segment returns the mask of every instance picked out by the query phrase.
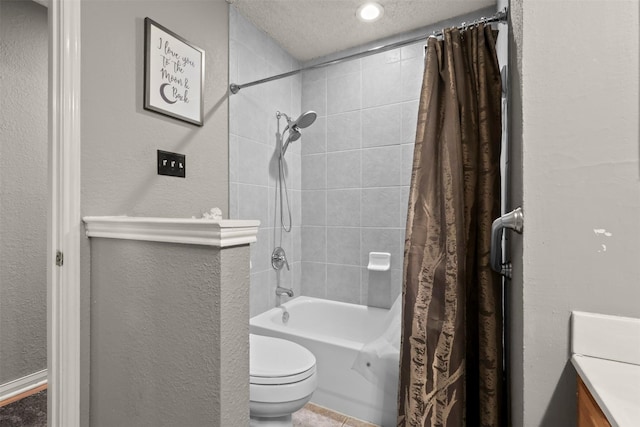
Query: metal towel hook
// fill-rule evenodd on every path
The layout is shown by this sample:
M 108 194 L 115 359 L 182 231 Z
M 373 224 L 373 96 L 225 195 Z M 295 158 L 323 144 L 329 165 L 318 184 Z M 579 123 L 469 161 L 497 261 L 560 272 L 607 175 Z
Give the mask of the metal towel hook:
M 506 228 L 521 234 L 523 230 L 523 212 L 521 207 L 519 207 L 514 210 L 505 214 L 493 221 L 491 231 L 491 251 L 490 258 L 491 268 L 495 271 L 508 278 L 511 278 L 511 271 L 512 269 L 511 262 L 502 263 L 502 230 Z

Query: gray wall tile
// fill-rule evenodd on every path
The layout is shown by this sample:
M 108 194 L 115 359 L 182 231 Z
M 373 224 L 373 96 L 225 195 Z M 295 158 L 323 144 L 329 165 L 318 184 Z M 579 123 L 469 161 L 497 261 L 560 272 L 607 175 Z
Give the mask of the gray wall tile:
M 230 113 L 233 117 L 230 122 L 230 129 L 231 133 L 259 142 L 266 142 L 268 134 L 268 120 L 272 119 L 271 114 L 267 117 L 267 111 L 261 104 L 262 99 L 253 94 L 248 90 L 252 88 L 248 88 L 241 91 L 230 99 Z
M 238 218 L 239 213 L 238 208 L 238 184 L 234 183 L 230 183 L 229 196 L 229 218 Z
M 396 103 L 402 101 L 402 93 L 397 84 L 401 81 L 401 66 L 399 62 L 393 62 L 378 67 L 368 68 L 364 68 L 362 72 L 362 107 L 366 108 Z
M 326 154 L 312 154 L 314 155 L 302 156 L 302 162 L 301 160 L 302 170 L 302 177 L 301 181 L 303 190 L 322 189 L 326 189 Z
M 339 190 L 327 190 L 327 213 L 326 224 L 329 226 L 345 226 L 356 227 L 360 226 L 360 198 L 361 189 L 343 189 Z
M 304 226 L 302 229 L 302 262 L 318 262 L 325 263 L 327 260 L 326 251 L 327 253 L 327 244 L 326 227 L 322 226 Z
M 397 62 L 401 60 L 401 49 L 394 49 L 389 51 L 380 53 L 363 58 L 362 59 L 362 69 L 377 68 L 381 67 L 385 65 Z
M 291 288 L 294 292 L 294 297 L 303 295 L 301 286 L 302 262 L 296 262 L 291 265 L 291 273 L 292 281 Z
M 309 127 L 303 130 L 302 129 L 303 134 L 300 140 L 295 143 L 300 145 L 302 151 L 302 155 L 307 155 L 312 154 L 323 153 L 327 151 L 327 121 L 326 117 L 317 117 L 316 121 Z
M 303 226 L 325 226 L 327 223 L 327 206 L 326 202 L 327 194 L 326 190 L 302 190 L 302 204 L 301 208 L 302 214 L 302 222 Z
M 300 75 L 296 75 L 289 78 L 291 83 L 291 111 L 298 112 L 302 113 L 304 111 L 302 107 L 302 78 Z M 298 66 L 295 68 L 299 68 L 299 64 Z
M 327 78 L 329 79 L 347 74 L 354 73 L 359 73 L 361 70 L 361 59 L 354 59 L 356 60 L 345 61 L 326 68 L 327 72 Z
M 361 227 L 349 228 L 327 227 L 327 263 L 360 266 L 360 241 Z
M 404 60 L 416 57 L 420 57 L 424 60 L 425 45 L 424 40 L 415 44 L 405 46 L 401 48 L 401 59 Z
M 415 58 L 401 61 L 401 89 L 402 95 L 401 97 L 402 101 L 419 100 L 423 77 L 424 65 L 424 59 L 416 56 Z
M 387 187 L 383 188 L 362 189 L 362 208 L 361 206 L 362 216 L 361 223 L 363 227 L 401 227 L 400 214 L 400 209 L 401 187 Z
M 268 190 L 266 186 L 259 186 L 243 184 L 238 184 L 238 219 L 256 219 L 260 220 L 261 224 L 267 224 L 268 220 L 268 213 L 265 207 L 268 206 Z
M 300 155 L 294 155 L 293 154 L 285 156 L 286 172 L 286 178 L 287 187 L 291 190 L 301 190 L 301 184 L 302 174 L 301 167 L 302 159 Z M 273 163 L 277 164 L 277 160 Z
M 278 74 L 290 71 L 294 68 L 298 68 L 298 64 L 296 60 L 291 57 L 276 41 L 269 37 L 265 37 L 265 48 L 264 54 L 270 64 L 274 68 L 270 71 L 270 75 Z
M 367 277 L 363 281 L 362 286 L 366 288 L 366 304 L 370 306 L 385 308 L 389 308 L 391 304 L 392 271 L 371 271 L 364 269 L 362 275 Z
M 267 190 L 267 207 L 268 205 L 267 214 L 268 219 L 266 223 L 261 223 L 260 227 L 273 227 L 280 224 L 280 218 L 279 209 L 277 213 L 275 212 L 276 200 L 275 198 L 276 194 L 276 188 L 270 185 Z M 276 215 L 278 220 L 276 225 Z M 279 201 L 278 206 L 279 208 Z
M 302 84 L 304 85 L 313 82 L 321 80 L 326 80 L 327 74 L 327 68 L 319 68 L 317 69 L 309 70 L 302 72 Z
M 327 81 L 324 79 L 302 84 L 302 110 L 306 111 L 311 110 L 315 111 L 319 116 L 325 116 L 327 111 Z
M 268 292 L 270 291 L 269 280 L 269 271 L 263 271 L 256 273 L 251 273 L 250 278 L 250 316 L 252 317 L 266 311 L 271 307 L 269 304 L 269 297 Z
M 356 111 L 327 116 L 327 143 L 326 141 L 327 151 L 340 151 L 361 148 L 361 142 L 362 138 L 361 129 L 361 115 L 360 110 Z
M 272 234 L 270 229 L 262 226 L 258 231 L 256 242 L 252 243 L 250 251 L 251 253 L 251 273 L 255 273 L 268 270 L 271 267 L 269 253 L 272 246 Z
M 393 145 L 401 143 L 401 116 L 402 108 L 401 104 L 395 104 L 368 109 L 362 111 L 362 148 L 369 147 Z
M 269 148 L 264 144 L 253 141 L 239 136 L 238 141 L 238 167 L 242 169 L 243 173 L 239 174 L 238 183 L 268 186 L 269 164 Z
M 292 223 L 293 228 L 302 226 L 302 202 L 301 198 L 302 190 L 289 190 L 289 198 L 292 217 L 293 225 Z
M 361 150 L 354 150 L 352 151 L 333 152 L 327 154 L 327 189 L 350 188 L 357 188 L 361 187 Z
M 362 187 L 372 187 L 393 186 L 401 184 L 402 150 L 401 145 L 395 145 L 391 146 L 372 148 L 362 150 Z
M 292 256 L 293 263 L 298 263 L 302 261 L 302 226 L 294 226 L 292 229 L 293 258 Z M 301 222 L 296 222 L 299 224 Z
M 244 82 L 248 82 L 267 77 L 268 70 L 267 67 L 267 61 L 262 57 L 258 55 L 244 43 L 240 42 L 237 45 L 238 81 L 242 83 Z
M 327 265 L 323 263 L 302 262 L 301 285 L 301 291 L 303 295 L 315 297 L 326 298 L 327 294 L 327 277 L 326 273 L 327 269 Z
M 232 39 L 229 42 L 229 79 L 230 83 L 238 83 L 238 63 L 237 42 Z
M 328 299 L 352 303 L 360 304 L 360 280 L 361 267 L 327 264 L 327 293 L 326 298 Z
M 327 80 L 327 114 L 333 114 L 356 110 L 361 108 L 361 73 L 352 73 Z

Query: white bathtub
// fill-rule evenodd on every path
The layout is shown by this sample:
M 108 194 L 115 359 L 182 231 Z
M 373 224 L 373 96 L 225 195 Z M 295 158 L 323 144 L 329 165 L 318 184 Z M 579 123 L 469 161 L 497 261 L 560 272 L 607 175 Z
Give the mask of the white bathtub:
M 361 375 L 351 368 L 362 346 L 382 333 L 385 327 L 385 317 L 389 310 L 302 296 L 293 299 L 282 305 L 289 312 L 289 320 L 285 325 L 282 320 L 283 308 L 275 308 L 250 319 L 250 329 L 251 333 L 288 339 L 302 345 L 311 351 L 317 359 L 318 387 L 311 400 L 313 402 L 331 409 L 385 427 L 396 426 L 397 388 L 397 377 L 393 375 L 380 381 L 377 386 L 364 379 Z

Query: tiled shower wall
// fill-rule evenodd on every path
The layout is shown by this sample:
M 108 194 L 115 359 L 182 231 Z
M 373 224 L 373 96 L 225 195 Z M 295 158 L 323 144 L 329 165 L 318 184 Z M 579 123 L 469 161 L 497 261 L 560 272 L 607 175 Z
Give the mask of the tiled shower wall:
M 302 110 L 316 110 L 319 116 L 317 122 L 305 132 L 302 155 L 302 294 L 367 305 L 389 307 L 401 290 L 405 226 L 419 95 L 423 71 L 423 43 L 324 68 L 302 73 Z M 373 278 L 366 269 L 371 251 L 391 253 L 391 277 Z
M 279 227 L 275 222 L 274 206 L 277 171 L 276 141 L 275 136 L 277 127 L 276 112 L 280 111 L 296 117 L 301 111 L 301 77 L 297 76 L 243 89 L 238 93 L 230 96 L 229 104 L 230 112 L 229 164 L 230 178 L 230 218 L 243 219 L 257 219 L 261 221 L 256 243 L 251 246 L 251 267 L 250 312 L 252 316 L 267 310 L 275 305 L 276 274 L 270 263 L 270 256 L 274 246 L 281 246 L 285 249 L 291 270 L 282 269 L 281 285 L 294 288 L 296 295 L 300 295 L 301 257 L 301 208 L 300 141 L 305 141 L 305 137 L 290 146 L 286 155 L 287 182 L 292 209 L 292 219 L 293 227 L 290 233 L 283 233 L 281 240 Z M 259 30 L 230 6 L 230 56 L 229 79 L 231 83 L 244 83 L 299 68 L 299 63 L 295 60 L 267 35 Z M 281 119 L 281 131 L 287 123 Z
M 244 89 L 230 97 L 230 218 L 259 219 L 261 223 L 257 242 L 252 247 L 251 292 L 251 316 L 275 306 L 276 275 L 270 264 L 270 253 L 280 241 L 274 208 L 277 162 L 275 154 L 276 110 L 298 117 L 302 111 L 315 110 L 319 117 L 287 151 L 287 178 L 292 204 L 292 233 L 285 233 L 281 244 L 287 253 L 291 269 L 282 273 L 282 286 L 292 287 L 296 295 L 305 295 L 375 306 L 389 306 L 401 290 L 404 236 L 419 93 L 423 68 L 423 45 L 414 45 Z M 258 30 L 230 7 L 230 82 L 243 83 L 299 68 L 300 64 L 275 43 L 269 36 Z M 391 273 L 377 285 L 369 285 L 368 255 L 371 251 L 391 253 Z

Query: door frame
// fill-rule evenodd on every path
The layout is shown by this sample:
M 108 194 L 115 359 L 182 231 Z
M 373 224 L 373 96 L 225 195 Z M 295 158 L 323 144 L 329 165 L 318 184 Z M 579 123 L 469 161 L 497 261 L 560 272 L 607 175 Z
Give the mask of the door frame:
M 80 38 L 80 0 L 49 0 L 48 5 L 49 39 L 49 126 L 49 196 L 47 250 L 47 315 L 48 427 L 80 427 L 80 246 L 81 230 L 80 199 Z M 58 262 L 57 257 L 60 252 L 62 259 Z

